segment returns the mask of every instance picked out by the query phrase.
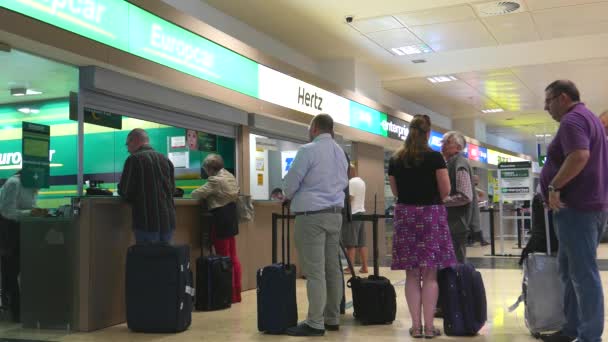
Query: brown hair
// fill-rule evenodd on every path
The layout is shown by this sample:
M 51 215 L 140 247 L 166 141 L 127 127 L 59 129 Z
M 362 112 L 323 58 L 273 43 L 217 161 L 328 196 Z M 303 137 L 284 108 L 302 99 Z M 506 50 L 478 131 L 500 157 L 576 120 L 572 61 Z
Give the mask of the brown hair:
M 395 158 L 402 162 L 405 167 L 410 167 L 418 165 L 424 160 L 423 153 L 432 151 L 428 144 L 427 134 L 431 131 L 431 121 L 428 115 L 421 115 L 419 114 L 414 116 L 410 124 L 408 136 L 401 147 L 395 152 L 394 157 Z

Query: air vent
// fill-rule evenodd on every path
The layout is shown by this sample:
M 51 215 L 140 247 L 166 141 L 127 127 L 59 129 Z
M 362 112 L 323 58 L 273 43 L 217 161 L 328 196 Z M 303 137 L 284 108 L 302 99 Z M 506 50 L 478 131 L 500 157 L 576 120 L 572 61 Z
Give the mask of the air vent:
M 425 63 L 428 62 L 424 59 L 416 59 L 411 61 L 413 62 L 411 63 L 417 64 L 421 63 Z
M 502 15 L 515 13 L 524 11 L 524 7 L 520 0 L 514 0 L 510 1 L 496 1 L 485 3 L 475 5 L 476 11 L 480 17 L 485 17 Z

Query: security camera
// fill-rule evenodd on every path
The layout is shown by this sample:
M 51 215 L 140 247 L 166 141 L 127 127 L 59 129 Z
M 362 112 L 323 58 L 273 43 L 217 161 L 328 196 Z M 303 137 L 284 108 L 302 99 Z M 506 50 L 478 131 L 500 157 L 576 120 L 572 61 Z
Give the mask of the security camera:
M 351 23 L 352 23 L 354 19 L 352 15 L 347 16 L 345 17 L 346 23 L 350 24 Z

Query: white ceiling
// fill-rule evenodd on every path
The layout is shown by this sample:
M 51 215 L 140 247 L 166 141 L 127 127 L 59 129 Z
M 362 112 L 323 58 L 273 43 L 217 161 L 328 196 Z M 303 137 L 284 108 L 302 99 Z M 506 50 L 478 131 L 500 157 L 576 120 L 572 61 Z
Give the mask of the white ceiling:
M 2 66 L 2 72 L 0 72 L 0 104 L 35 101 L 56 98 L 64 98 L 69 96 L 69 91 L 78 91 L 78 69 L 74 67 L 63 64 L 50 60 L 15 50 L 8 52 L 0 51 L 0 66 Z M 44 92 L 38 95 L 16 97 L 11 95 L 10 88 L 28 88 Z
M 534 134 L 554 132 L 556 125 L 543 110 L 544 88 L 556 78 L 572 79 L 580 89 L 583 100 L 597 113 L 608 108 L 608 16 L 608 1 L 590 0 L 511 0 L 520 4 L 520 8 L 511 14 L 492 16 L 483 15 L 479 9 L 486 1 L 438 0 L 374 0 L 327 1 L 323 0 L 245 0 L 239 1 L 203 0 L 211 5 L 294 48 L 316 59 L 353 58 L 369 64 L 378 72 L 386 89 L 452 118 L 480 118 L 487 123 L 489 132 L 520 141 L 535 138 Z M 390 48 L 426 43 L 433 53 L 396 57 Z M 432 84 L 425 77 L 437 75 L 455 75 L 459 80 L 455 82 Z M 504 113 L 482 114 L 481 109 L 503 107 Z M 355 18 L 350 26 L 343 20 L 349 14 Z M 423 58 L 428 62 L 414 65 L 411 60 Z

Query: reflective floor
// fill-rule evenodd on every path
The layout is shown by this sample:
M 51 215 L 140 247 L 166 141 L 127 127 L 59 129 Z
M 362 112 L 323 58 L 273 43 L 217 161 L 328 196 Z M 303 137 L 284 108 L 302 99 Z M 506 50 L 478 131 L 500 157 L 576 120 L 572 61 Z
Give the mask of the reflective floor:
M 83 334 L 79 333 L 68 334 L 61 331 L 46 331 L 26 330 L 11 324 L 0 325 L 0 342 L 4 338 L 59 341 L 148 341 L 152 342 L 227 341 L 301 341 L 310 340 L 339 341 L 345 340 L 352 341 L 410 341 L 408 330 L 410 322 L 404 295 L 404 273 L 381 267 L 381 274 L 392 280 L 398 293 L 398 306 L 397 319 L 392 325 L 380 326 L 359 326 L 352 317 L 352 309 L 347 310 L 339 332 L 327 332 L 323 338 L 299 338 L 284 336 L 270 336 L 257 333 L 256 300 L 256 291 L 248 291 L 243 294 L 243 302 L 235 305 L 230 309 L 214 312 L 193 312 L 193 323 L 190 329 L 183 333 L 171 335 L 152 335 L 131 333 L 124 324 L 96 332 Z M 535 341 L 529 334 L 525 327 L 522 304 L 515 312 L 509 313 L 507 308 L 515 302 L 521 291 L 522 274 L 519 269 L 480 269 L 485 283 L 488 302 L 488 321 L 479 336 L 462 338 L 447 337 L 443 336 L 435 340 L 439 341 L 465 340 L 470 341 Z M 298 305 L 300 318 L 305 317 L 307 306 L 304 280 L 298 280 Z M 469 249 L 470 256 L 483 255 L 487 247 L 473 247 Z M 605 289 L 608 284 L 608 271 L 601 271 Z M 608 255 L 608 246 L 602 245 L 600 249 L 600 255 Z M 436 319 L 436 326 L 442 327 L 441 319 Z M 350 298 L 350 290 L 347 290 L 347 302 Z

